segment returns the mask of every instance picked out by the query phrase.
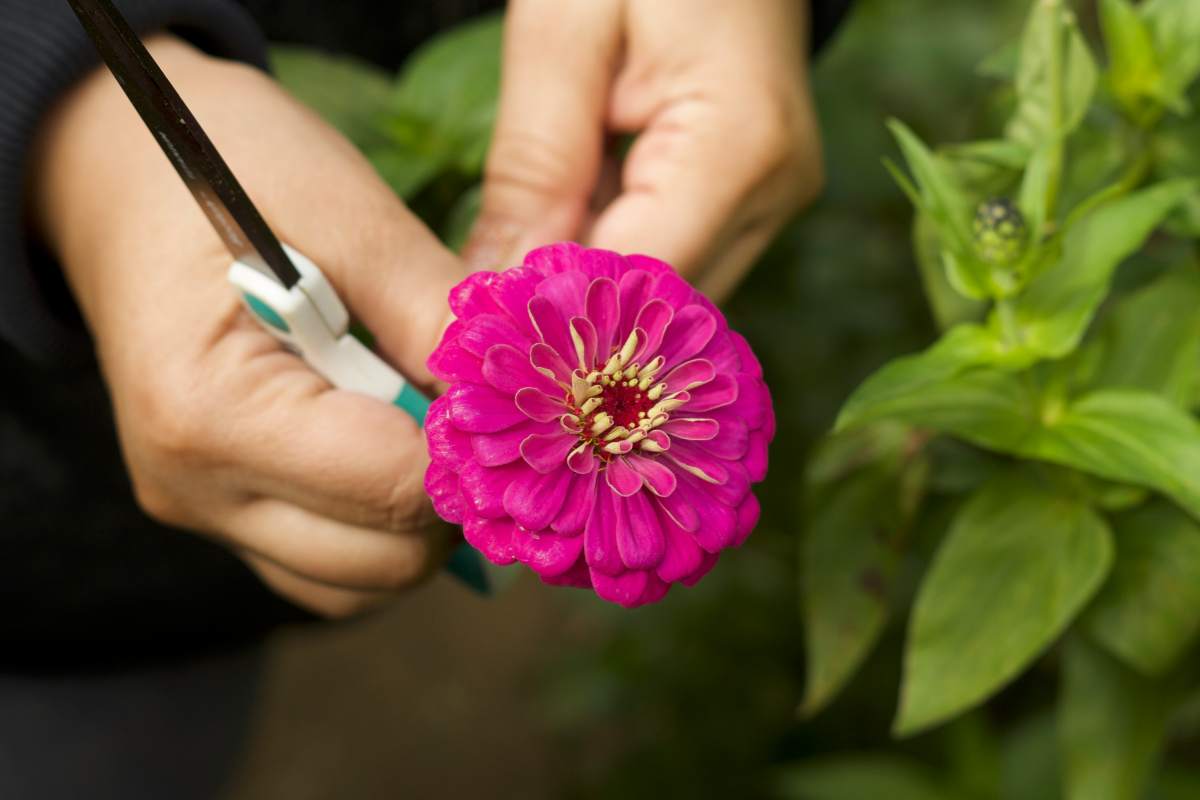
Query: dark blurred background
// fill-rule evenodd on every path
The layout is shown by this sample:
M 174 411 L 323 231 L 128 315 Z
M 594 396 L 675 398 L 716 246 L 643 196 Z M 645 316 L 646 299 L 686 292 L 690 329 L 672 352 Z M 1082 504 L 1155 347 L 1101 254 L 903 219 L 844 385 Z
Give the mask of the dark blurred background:
M 1005 100 L 976 66 L 1017 34 L 1028 4 L 1022 0 L 860 0 L 851 18 L 823 54 L 814 73 L 830 183 L 821 202 L 784 233 L 728 308 L 732 323 L 748 336 L 764 362 L 781 423 L 763 491 L 765 519 L 744 549 L 727 554 L 713 574 L 694 588 L 673 591 L 663 603 L 631 612 L 615 609 L 584 593 L 544 587 L 527 574 L 496 599 L 479 600 L 442 577 L 384 612 L 355 623 L 284 630 L 273 637 L 249 740 L 228 800 L 397 797 L 740 798 L 784 793 L 773 780 L 785 766 L 837 753 L 887 748 L 899 650 L 886 642 L 843 699 L 812 722 L 797 717 L 804 677 L 797 566 L 802 473 L 807 451 L 829 426 L 841 401 L 870 370 L 897 354 L 922 347 L 934 334 L 910 250 L 911 209 L 880 163 L 893 149 L 883 123 L 891 114 L 905 119 L 926 141 L 955 142 L 998 130 Z M 969 771 L 976 721 L 969 717 L 953 730 L 954 748 L 920 739 L 905 746 L 935 769 Z M 1022 740 L 1033 754 L 1014 761 L 1016 770 L 1039 770 L 1035 750 L 1044 725 Z M 905 780 L 879 783 L 894 798 L 939 796 L 905 793 Z M 435 186 L 415 198 L 415 207 L 430 207 Z

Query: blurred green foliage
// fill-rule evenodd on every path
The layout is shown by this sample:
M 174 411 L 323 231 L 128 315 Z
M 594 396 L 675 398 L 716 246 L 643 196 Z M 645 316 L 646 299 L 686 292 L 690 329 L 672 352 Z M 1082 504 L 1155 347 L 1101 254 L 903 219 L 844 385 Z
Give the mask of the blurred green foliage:
M 823 199 L 783 232 L 727 309 L 763 360 L 780 421 L 758 532 L 699 585 L 633 614 L 560 591 L 572 614 L 539 679 L 540 714 L 561 742 L 559 783 L 577 798 L 770 797 L 801 800 L 930 799 L 1200 798 L 1200 694 L 1187 680 L 1197 626 L 1198 528 L 1190 516 L 1139 487 L 1155 488 L 1196 513 L 1196 472 L 1187 473 L 1187 410 L 1199 399 L 1200 320 L 1193 245 L 1183 238 L 1143 240 L 1162 220 L 1178 238 L 1200 235 L 1200 194 L 1179 187 L 1129 195 L 1137 186 L 1200 174 L 1200 136 L 1187 89 L 1200 67 L 1199 4 L 1173 0 L 1079 2 L 1070 17 L 1054 2 L 1015 0 L 863 0 L 813 73 L 829 180 Z M 479 205 L 478 181 L 496 103 L 500 20 L 488 17 L 431 41 L 396 77 L 347 60 L 286 47 L 274 54 L 279 77 L 362 148 L 387 182 L 453 246 L 461 246 Z M 1084 386 L 1137 386 L 1158 394 L 1129 436 L 1157 441 L 1134 463 L 1102 440 L 1085 453 L 1071 436 L 1031 448 L 1012 444 L 1024 423 L 1022 370 L 1057 393 L 1037 409 L 1094 428 L 1129 410 L 1120 396 L 1084 409 L 1067 403 Z M 1012 197 L 1029 232 L 1018 258 L 990 259 L 971 243 L 977 203 L 996 196 Z M 948 383 L 973 359 L 1002 365 L 973 384 Z M 1027 327 L 1021 348 L 1001 348 L 988 338 L 1007 324 Z M 897 186 L 880 160 L 903 154 L 914 177 Z M 893 363 L 855 392 L 873 370 L 959 326 L 925 354 Z M 1099 589 L 1098 597 L 1063 645 L 1049 648 Z M 901 695 L 900 730 L 926 732 L 897 741 L 890 734 Z M 1014 465 L 1012 454 L 1072 466 Z M 929 399 L 940 397 L 941 409 L 970 412 L 931 417 Z M 824 438 L 851 392 L 838 436 Z M 1013 306 L 980 321 L 996 297 Z M 1110 279 L 1125 301 L 1103 304 Z M 907 610 L 915 603 L 914 632 L 906 644 Z

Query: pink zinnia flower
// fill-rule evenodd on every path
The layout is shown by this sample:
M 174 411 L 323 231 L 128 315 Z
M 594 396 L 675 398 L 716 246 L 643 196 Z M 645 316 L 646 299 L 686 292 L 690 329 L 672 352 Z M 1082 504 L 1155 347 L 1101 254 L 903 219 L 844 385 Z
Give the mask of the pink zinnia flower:
M 530 252 L 520 268 L 472 274 L 452 291 L 449 304 L 457 317 L 428 361 L 432 372 L 451 386 L 430 408 L 426 432 L 432 459 L 424 482 L 440 517 L 463 526 L 465 538 L 495 564 L 525 563 L 549 584 L 592 587 L 600 597 L 629 607 L 658 601 L 674 582 L 692 585 L 711 569 L 723 549 L 741 544 L 757 522 L 760 508 L 749 485 L 764 478 L 775 422 L 760 365 L 742 336 L 730 330 L 721 312 L 662 261 L 561 244 Z

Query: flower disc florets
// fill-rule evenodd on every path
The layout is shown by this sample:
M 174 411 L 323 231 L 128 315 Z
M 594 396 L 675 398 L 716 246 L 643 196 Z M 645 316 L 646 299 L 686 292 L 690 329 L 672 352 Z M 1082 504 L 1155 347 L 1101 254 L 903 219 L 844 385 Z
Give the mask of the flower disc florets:
M 468 541 L 496 564 L 527 563 L 546 583 L 590 587 L 607 600 L 631 606 L 659 600 L 674 583 L 692 584 L 710 570 L 722 549 L 740 544 L 756 524 L 760 508 L 749 487 L 764 476 L 775 422 L 760 367 L 742 336 L 730 331 L 720 312 L 661 261 L 562 244 L 530 252 L 521 268 L 472 275 L 453 290 L 450 304 L 457 317 L 429 361 L 432 372 L 451 386 L 431 407 L 426 431 L 432 459 L 425 485 L 441 517 L 462 525 Z

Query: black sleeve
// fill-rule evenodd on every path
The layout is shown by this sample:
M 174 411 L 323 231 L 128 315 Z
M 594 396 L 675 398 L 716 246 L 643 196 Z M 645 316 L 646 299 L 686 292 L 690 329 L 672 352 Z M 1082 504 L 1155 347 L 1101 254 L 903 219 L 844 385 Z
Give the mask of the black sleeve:
M 24 205 L 26 170 L 31 145 L 39 124 L 56 99 L 100 60 L 65 0 L 0 0 L 0 338 L 28 357 L 48 361 L 77 345 L 81 337 L 51 313 L 46 290 L 32 265 Z M 247 12 L 230 0 L 116 0 L 116 4 L 139 33 L 169 29 L 215 55 L 265 65 L 265 42 Z
M 812 0 L 811 10 L 812 50 L 815 54 L 830 40 L 853 4 L 853 0 Z

